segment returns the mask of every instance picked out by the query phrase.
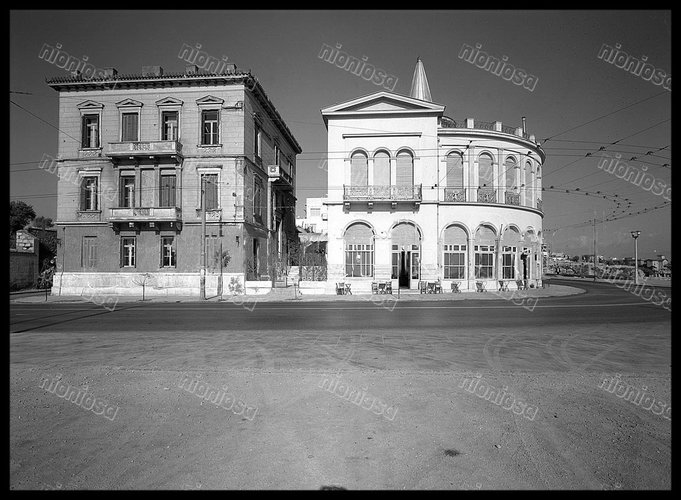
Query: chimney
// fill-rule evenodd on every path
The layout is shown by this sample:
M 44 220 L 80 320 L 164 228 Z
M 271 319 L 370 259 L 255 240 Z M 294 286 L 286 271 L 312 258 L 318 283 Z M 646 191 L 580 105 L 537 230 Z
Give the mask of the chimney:
M 162 76 L 163 74 L 163 68 L 159 66 L 142 66 L 142 76 Z
M 233 63 L 229 63 L 227 64 L 226 65 L 224 71 L 225 72 L 228 74 L 234 74 L 236 71 L 236 65 Z
M 193 64 L 195 65 L 187 65 L 185 69 L 185 74 L 197 74 L 199 70 L 197 65 Z

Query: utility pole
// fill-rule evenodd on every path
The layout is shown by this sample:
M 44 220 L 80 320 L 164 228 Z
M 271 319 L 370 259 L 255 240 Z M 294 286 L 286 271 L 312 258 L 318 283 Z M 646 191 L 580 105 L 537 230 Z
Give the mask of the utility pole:
M 205 179 L 201 176 L 201 187 L 200 191 L 201 195 L 201 231 L 202 231 L 200 263 L 200 299 L 205 301 L 206 297 L 205 289 L 206 269 L 206 212 L 205 189 Z
M 596 248 L 596 213 L 594 210 L 593 227 L 593 280 L 596 281 L 596 265 L 597 261 Z

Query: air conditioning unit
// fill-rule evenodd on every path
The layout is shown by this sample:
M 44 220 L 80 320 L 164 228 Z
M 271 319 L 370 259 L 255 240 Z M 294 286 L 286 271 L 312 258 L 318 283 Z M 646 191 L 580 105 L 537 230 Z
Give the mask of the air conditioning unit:
M 269 165 L 268 168 L 268 176 L 271 177 L 279 177 L 280 175 L 280 167 L 277 165 Z
M 322 220 L 328 220 L 328 214 L 324 213 L 321 216 Z

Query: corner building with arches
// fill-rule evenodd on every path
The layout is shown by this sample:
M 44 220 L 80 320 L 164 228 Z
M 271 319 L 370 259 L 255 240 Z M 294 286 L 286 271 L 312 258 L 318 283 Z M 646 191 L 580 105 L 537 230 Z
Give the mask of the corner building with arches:
M 526 133 L 524 117 L 522 127 L 510 127 L 499 122 L 485 122 L 470 118 L 455 120 L 444 115 L 445 106 L 432 102 L 423 64 L 418 59 L 409 96 L 383 91 L 321 109 L 328 136 L 328 196 L 325 202 L 328 209 L 328 285 L 343 281 L 351 284 L 353 292 L 370 292 L 372 282 L 392 280 L 393 289 L 417 289 L 420 281 L 440 281 L 447 292 L 455 281 L 463 291 L 476 290 L 476 281 L 483 281 L 487 290 L 497 290 L 500 280 L 509 280 L 509 289 L 516 288 L 516 280 L 526 280 L 530 286 L 542 286 L 542 170 L 545 154 L 533 135 Z

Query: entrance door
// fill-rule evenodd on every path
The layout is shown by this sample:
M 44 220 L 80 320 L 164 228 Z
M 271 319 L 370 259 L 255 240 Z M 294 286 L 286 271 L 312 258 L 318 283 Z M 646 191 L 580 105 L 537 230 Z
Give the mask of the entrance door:
M 411 245 L 411 249 L 403 247 L 399 252 L 393 252 L 393 263 L 397 256 L 398 275 L 398 283 L 401 288 L 405 288 L 414 289 L 418 288 L 418 284 L 420 273 L 420 250 L 418 245 Z
M 400 255 L 399 283 L 400 288 L 410 288 L 410 260 L 411 255 L 409 251 L 401 250 Z

